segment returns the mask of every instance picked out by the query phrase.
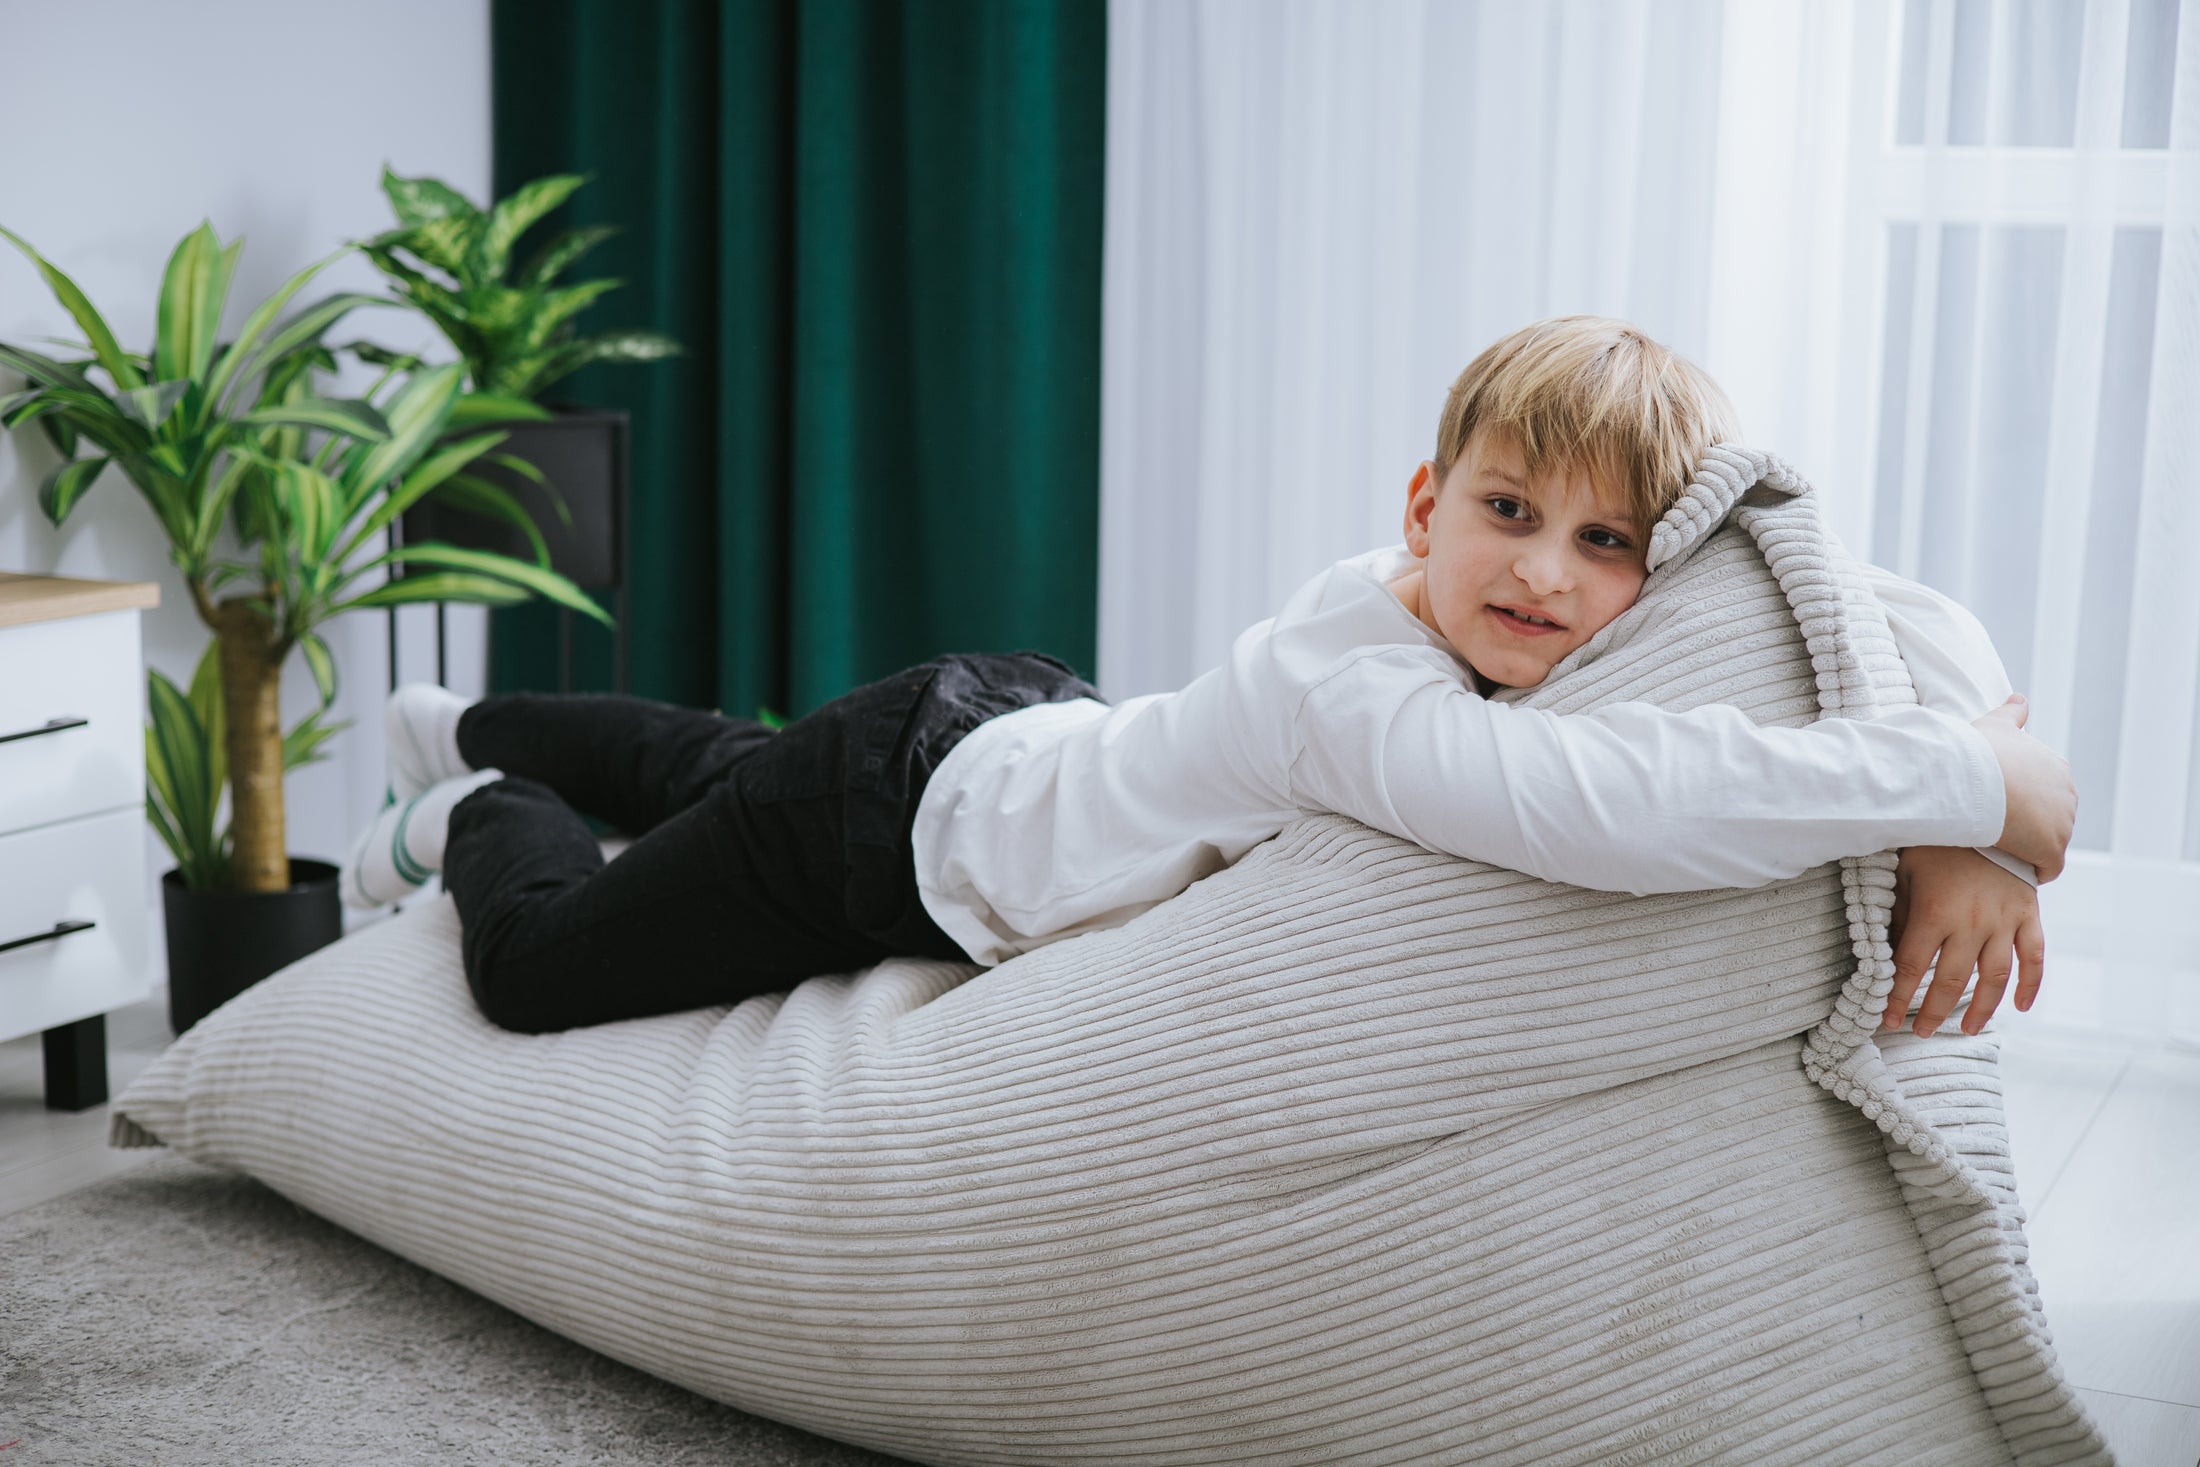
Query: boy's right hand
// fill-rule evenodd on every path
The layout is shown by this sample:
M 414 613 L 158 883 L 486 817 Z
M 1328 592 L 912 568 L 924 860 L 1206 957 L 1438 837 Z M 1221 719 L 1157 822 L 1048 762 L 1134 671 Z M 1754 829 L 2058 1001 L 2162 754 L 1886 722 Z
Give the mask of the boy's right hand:
M 2041 882 L 2053 880 L 2063 869 L 2066 850 L 2074 830 L 2077 796 L 2067 760 L 2024 732 L 2029 706 L 2021 695 L 2012 694 L 2002 706 L 1972 722 L 1990 744 L 2000 765 L 2005 789 L 2005 825 L 1995 844 L 2001 850 L 2034 867 Z

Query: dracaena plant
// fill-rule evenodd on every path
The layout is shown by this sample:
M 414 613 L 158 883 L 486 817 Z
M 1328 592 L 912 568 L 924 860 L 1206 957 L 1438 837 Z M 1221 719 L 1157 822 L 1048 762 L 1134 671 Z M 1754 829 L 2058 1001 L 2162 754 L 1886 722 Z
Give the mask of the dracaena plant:
M 149 723 L 146 730 L 147 818 L 171 853 L 185 885 L 197 891 L 228 887 L 233 836 L 222 815 L 227 783 L 225 720 L 217 643 L 209 641 L 186 690 L 155 669 L 148 670 Z M 324 702 L 283 735 L 282 761 L 285 772 L 327 758 L 325 746 L 349 721 L 331 720 Z
M 649 362 L 678 354 L 680 345 L 662 334 L 632 330 L 580 335 L 574 318 L 621 281 L 608 277 L 560 285 L 563 273 L 616 230 L 612 225 L 577 228 L 557 234 L 515 270 L 512 254 L 521 237 L 587 181 L 580 175 L 555 175 L 526 184 L 485 210 L 437 179 L 400 177 L 385 168 L 383 186 L 400 226 L 363 243 L 364 252 L 392 281 L 397 294 L 435 322 L 466 365 L 470 383 L 477 391 L 532 401 L 570 373 L 595 362 Z
M 197 614 L 213 633 L 222 714 L 218 722 L 232 815 L 226 859 L 188 862 L 186 879 L 225 879 L 228 889 L 272 892 L 289 884 L 283 801 L 286 739 L 279 722 L 280 670 L 292 649 L 300 651 L 327 708 L 335 693 L 335 661 L 316 628 L 345 611 L 433 600 L 506 605 L 538 594 L 605 621 L 596 603 L 542 564 L 433 543 L 385 548 L 385 530 L 407 507 L 432 493 L 463 495 L 473 507 L 527 519 L 510 499 L 467 473 L 504 435 L 466 430 L 486 422 L 541 415 L 526 402 L 464 392 L 459 366 L 389 368 L 357 399 L 317 395 L 314 377 L 333 362 L 322 338 L 349 311 L 387 298 L 338 292 L 284 313 L 308 283 L 342 253 L 300 271 L 248 314 L 232 341 L 217 335 L 242 241 L 225 244 L 204 224 L 176 246 L 161 284 L 152 351 L 127 352 L 82 289 L 16 234 L 0 232 L 29 258 L 86 339 L 60 356 L 0 343 L 0 366 L 28 379 L 25 389 L 0 398 L 0 428 L 37 424 L 62 457 L 38 489 L 41 508 L 58 527 L 109 467 L 121 472 L 147 503 L 166 534 Z

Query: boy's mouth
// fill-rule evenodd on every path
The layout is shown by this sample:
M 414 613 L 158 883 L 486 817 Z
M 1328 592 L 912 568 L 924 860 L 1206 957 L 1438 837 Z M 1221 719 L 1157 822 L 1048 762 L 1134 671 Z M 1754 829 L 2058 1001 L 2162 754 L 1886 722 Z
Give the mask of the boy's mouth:
M 1535 637 L 1560 633 L 1566 629 L 1563 625 L 1543 614 L 1514 606 L 1491 604 L 1484 609 L 1499 625 L 1515 635 Z

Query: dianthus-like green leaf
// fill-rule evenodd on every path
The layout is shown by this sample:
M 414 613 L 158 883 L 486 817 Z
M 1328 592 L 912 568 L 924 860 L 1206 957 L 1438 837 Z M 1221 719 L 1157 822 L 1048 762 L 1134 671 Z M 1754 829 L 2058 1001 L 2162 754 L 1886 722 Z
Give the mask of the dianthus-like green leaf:
M 401 223 L 410 228 L 445 219 L 470 217 L 479 213 L 478 208 L 462 194 L 440 181 L 431 177 L 402 178 L 386 167 L 382 179 L 382 187 Z
M 508 270 L 511 250 L 525 231 L 564 202 L 588 180 L 582 174 L 551 175 L 526 183 L 493 206 L 481 246 L 481 276 L 486 279 L 502 279 Z
M 564 231 L 548 242 L 523 268 L 513 283 L 524 290 L 548 286 L 564 271 L 599 245 L 620 232 L 619 226 L 593 225 Z

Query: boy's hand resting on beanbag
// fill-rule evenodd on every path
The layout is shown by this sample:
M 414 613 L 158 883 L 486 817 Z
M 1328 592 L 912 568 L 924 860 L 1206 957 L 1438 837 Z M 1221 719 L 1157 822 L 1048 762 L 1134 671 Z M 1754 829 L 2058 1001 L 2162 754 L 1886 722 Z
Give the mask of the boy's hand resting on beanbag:
M 2029 708 L 2022 696 L 2014 693 L 2003 705 L 1972 722 L 1986 738 L 2000 765 L 2005 787 L 2005 824 L 1995 847 L 2034 867 L 2040 882 L 2050 881 L 2060 874 L 2074 827 L 2077 797 L 2067 760 L 2023 731 Z
M 1977 1035 L 1999 1004 L 2011 975 L 2013 949 L 2019 975 L 2015 1006 L 2021 1011 L 2031 1008 L 2043 977 L 2044 945 L 2036 889 L 1972 849 L 1951 847 L 1911 847 L 1900 851 L 1892 925 L 1895 977 L 1881 1026 L 1898 1030 L 1928 966 L 1936 972 L 1915 1022 L 1917 1035 L 1931 1036 L 1961 998 L 1973 969 L 1978 973 L 1978 987 L 1961 1025 L 1964 1033 Z

